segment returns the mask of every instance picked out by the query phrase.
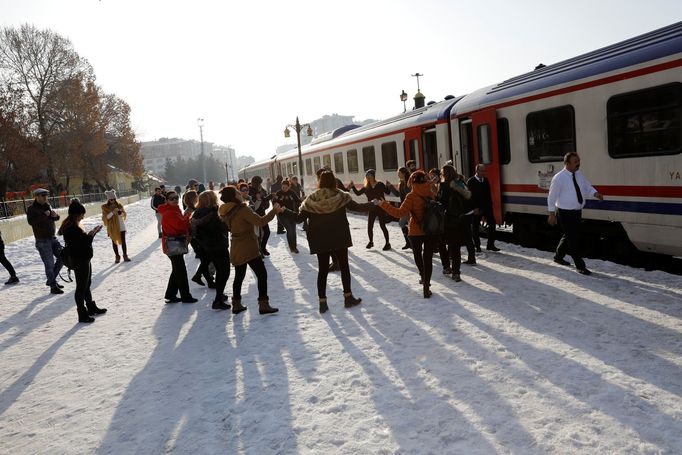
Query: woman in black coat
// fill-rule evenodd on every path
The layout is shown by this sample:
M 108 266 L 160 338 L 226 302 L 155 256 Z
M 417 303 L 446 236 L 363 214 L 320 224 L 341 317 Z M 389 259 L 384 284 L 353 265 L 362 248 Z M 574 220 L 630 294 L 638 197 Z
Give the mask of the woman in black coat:
M 72 199 L 68 209 L 68 216 L 62 223 L 58 233 L 63 236 L 75 275 L 76 283 L 75 298 L 79 322 L 89 323 L 94 321 L 93 315 L 103 314 L 108 310 L 104 308 L 98 308 L 92 299 L 91 290 L 91 260 L 93 256 L 92 242 L 96 234 L 102 229 L 102 225 L 98 225 L 86 234 L 80 225 L 86 211 L 84 207 L 77 199 Z
M 352 242 L 348 220 L 346 214 L 347 209 L 366 212 L 372 207 L 371 203 L 359 204 L 352 200 L 350 193 L 337 189 L 334 174 L 330 171 L 321 173 L 318 185 L 318 190 L 308 195 L 301 205 L 296 221 L 300 223 L 307 219 L 308 224 L 307 237 L 311 254 L 317 254 L 319 268 L 317 282 L 320 314 L 328 311 L 326 288 L 330 257 L 335 255 L 340 269 L 344 296 L 344 306 L 348 308 L 360 304 L 361 299 L 353 296 L 351 289 L 350 269 L 348 259 L 348 248 L 352 246 Z M 297 216 L 292 211 L 286 211 L 286 216 Z
M 369 202 L 375 199 L 384 200 L 386 195 L 390 193 L 385 184 L 376 180 L 374 168 L 366 171 L 364 186 L 359 190 L 356 189 L 352 180 L 349 185 L 350 189 L 357 195 L 365 194 Z M 369 211 L 368 220 L 368 232 L 369 242 L 366 247 L 367 249 L 374 247 L 373 236 L 373 230 L 375 219 L 378 218 L 381 229 L 385 238 L 385 244 L 382 250 L 390 250 L 391 246 L 389 240 L 389 234 L 386 225 L 388 218 L 387 214 L 373 206 Z
M 386 185 L 390 193 L 400 198 L 400 205 L 404 202 L 406 195 L 411 191 L 407 183 L 410 176 L 409 170 L 405 167 L 401 167 L 398 169 L 399 185 L 397 189 L 387 180 Z M 402 248 L 404 250 L 411 248 L 408 235 L 408 227 L 409 216 L 405 216 L 399 219 L 399 225 L 404 236 L 405 244 Z
M 218 201 L 216 193 L 212 191 L 204 191 L 199 196 L 198 205 L 191 218 L 192 238 L 199 246 L 202 253 L 202 262 L 213 263 L 216 270 L 215 288 L 216 292 L 211 308 L 222 310 L 232 308 L 226 303 L 227 297 L 224 292 L 230 273 L 229 243 L 227 227 L 220 219 L 218 215 Z

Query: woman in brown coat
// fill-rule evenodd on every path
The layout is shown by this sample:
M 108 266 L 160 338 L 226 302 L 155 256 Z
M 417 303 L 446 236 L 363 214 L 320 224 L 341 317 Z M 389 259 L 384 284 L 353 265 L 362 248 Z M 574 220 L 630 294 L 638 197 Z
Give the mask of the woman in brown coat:
M 279 309 L 270 307 L 267 292 L 267 272 L 262 258 L 256 233 L 254 228 L 263 226 L 284 210 L 280 205 L 274 204 L 272 210 L 265 216 L 258 215 L 245 203 L 239 191 L 233 186 L 227 186 L 220 191 L 220 200 L 225 203 L 219 209 L 220 217 L 227 225 L 231 233 L 230 252 L 230 259 L 235 268 L 235 276 L 233 284 L 232 311 L 236 313 L 245 309 L 241 303 L 241 289 L 248 265 L 256 275 L 259 294 L 258 299 L 260 314 L 276 313 Z
M 126 231 L 125 220 L 127 215 L 123 205 L 118 202 L 115 190 L 109 190 L 104 193 L 108 201 L 101 206 L 102 212 L 102 218 L 103 222 L 106 227 L 108 236 L 112 239 L 112 246 L 115 253 L 115 263 L 119 263 L 121 258 L 119 254 L 118 245 L 122 245 L 123 258 L 125 262 L 131 261 L 127 254 Z

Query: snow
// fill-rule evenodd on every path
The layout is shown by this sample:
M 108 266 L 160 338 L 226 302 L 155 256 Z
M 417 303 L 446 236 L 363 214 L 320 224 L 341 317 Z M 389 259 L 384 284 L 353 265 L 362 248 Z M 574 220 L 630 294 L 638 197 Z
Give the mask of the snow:
M 434 258 L 433 298 L 423 299 L 410 251 L 382 251 L 382 233 L 375 225 L 375 249 L 366 250 L 366 219 L 358 215 L 349 216 L 355 245 L 350 251 L 354 294 L 364 300 L 358 308 L 344 309 L 339 273 L 330 274 L 328 293 L 330 311 L 324 315 L 317 313 L 316 257 L 309 255 L 304 233 L 299 231 L 299 256 L 289 253 L 284 235 L 271 235 L 267 263 L 271 304 L 280 308 L 279 314 L 262 316 L 257 312 L 255 279 L 248 272 L 242 297 L 249 310 L 237 316 L 209 308 L 215 291 L 191 285 L 197 304 L 164 304 L 163 295 L 171 265 L 160 249 L 148 199 L 128 206 L 129 263 L 114 264 L 110 241 L 103 232 L 96 237 L 92 290 L 98 305 L 110 310 L 91 325 L 78 324 L 73 296 L 74 284 L 66 284 L 64 296 L 49 295 L 41 262 L 30 238 L 8 244 L 5 251 L 21 278 L 20 285 L 0 287 L 0 452 L 16 454 L 241 453 L 381 454 L 594 453 L 682 453 L 682 277 L 659 272 L 647 272 L 601 261 L 587 261 L 594 274 L 588 278 L 552 262 L 550 254 L 500 242 L 501 253 L 479 254 L 477 266 L 462 265 L 462 283 L 443 277 L 438 257 Z M 396 223 L 388 225 L 394 248 L 404 243 Z M 85 220 L 86 229 L 99 223 L 99 214 Z M 199 263 L 191 256 L 186 257 L 191 274 Z

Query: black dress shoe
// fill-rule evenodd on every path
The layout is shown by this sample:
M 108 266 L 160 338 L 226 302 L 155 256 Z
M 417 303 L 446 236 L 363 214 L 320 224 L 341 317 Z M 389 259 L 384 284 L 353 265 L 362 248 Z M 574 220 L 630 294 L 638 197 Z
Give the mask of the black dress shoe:
M 406 243 L 402 248 L 402 250 L 410 249 L 411 247 L 409 243 Z
M 474 260 L 468 259 L 468 260 L 461 262 L 464 264 L 472 265 L 476 265 L 476 261 Z
M 191 297 L 187 298 L 181 299 L 181 302 L 184 303 L 195 303 L 199 300 L 198 299 Z
M 57 288 L 62 289 L 64 288 L 64 286 L 58 283 L 55 283 L 54 287 L 57 287 Z M 50 285 L 49 282 L 46 282 L 46 286 L 48 286 L 53 287 L 53 286 Z
M 491 251 L 496 251 L 494 252 L 500 251 L 500 249 L 493 245 L 494 246 L 490 246 L 486 248 L 486 250 Z M 480 249 L 479 250 L 480 252 Z
M 391 249 L 391 247 L 390 243 L 387 242 L 382 249 L 383 251 L 387 251 Z
M 171 297 L 173 298 L 165 298 L 165 302 L 168 304 L 176 303 L 181 302 L 181 299 L 176 297 Z
M 63 290 L 56 286 L 52 286 L 50 292 L 52 294 L 63 294 L 64 292 Z
M 9 285 L 19 283 L 19 281 L 18 277 L 14 276 L 13 276 L 9 278 L 9 280 L 4 284 Z
M 558 264 L 561 265 L 566 266 L 570 266 L 570 263 L 562 258 L 554 257 L 553 261 Z
M 581 269 L 577 269 L 578 273 L 582 274 L 583 275 L 591 275 L 592 272 L 586 268 L 579 268 Z
M 228 304 L 222 301 L 215 300 L 212 304 L 212 309 L 221 310 L 226 310 L 231 308 L 231 305 Z
M 374 244 L 373 245 L 373 241 L 370 241 L 366 246 L 367 249 L 373 248 Z
M 191 279 L 191 280 L 201 286 L 205 286 L 205 284 L 202 280 L 200 275 L 194 275 Z

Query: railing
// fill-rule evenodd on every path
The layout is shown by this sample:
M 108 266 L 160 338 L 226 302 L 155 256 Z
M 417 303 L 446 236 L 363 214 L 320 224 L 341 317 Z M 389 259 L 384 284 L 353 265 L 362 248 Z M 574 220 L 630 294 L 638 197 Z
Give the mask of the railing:
M 80 194 L 76 194 L 60 196 L 52 196 L 47 199 L 52 208 L 59 208 L 68 207 L 72 198 L 78 198 L 82 204 L 97 202 L 102 202 L 106 201 L 106 197 L 102 191 L 98 193 Z M 25 214 L 28 207 L 33 203 L 33 199 L 10 200 L 8 201 L 0 197 L 0 218 L 8 218 Z M 126 190 L 128 191 L 117 192 L 117 197 L 121 198 L 138 194 L 138 190 Z

